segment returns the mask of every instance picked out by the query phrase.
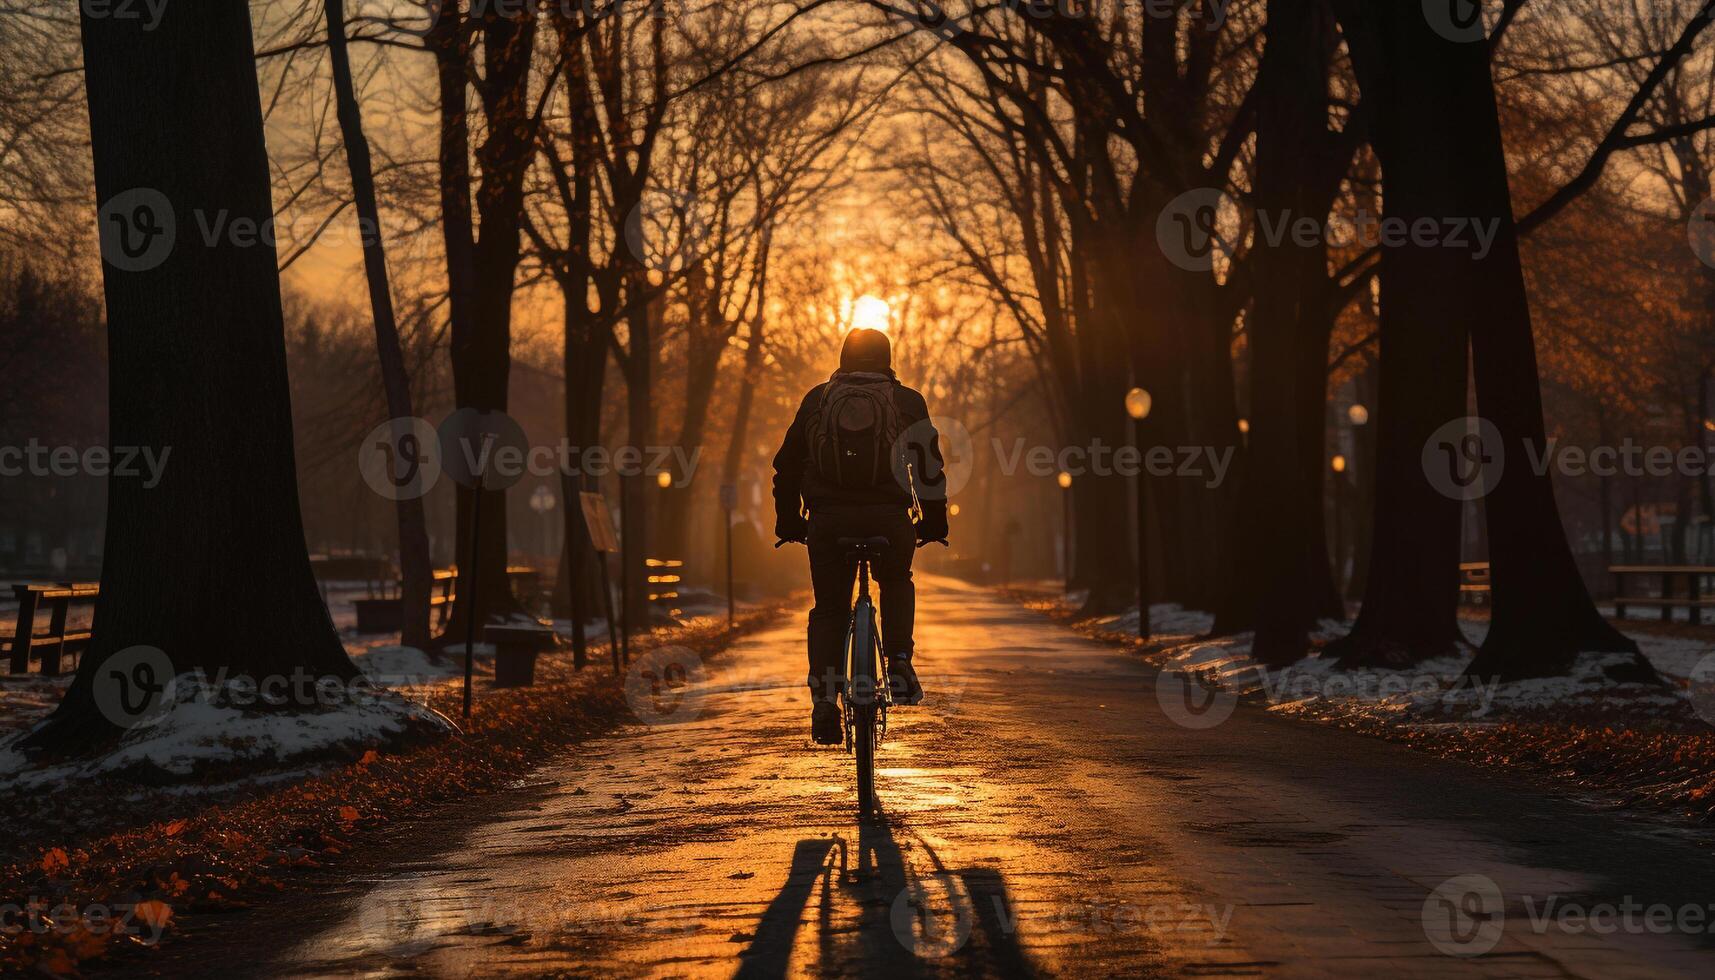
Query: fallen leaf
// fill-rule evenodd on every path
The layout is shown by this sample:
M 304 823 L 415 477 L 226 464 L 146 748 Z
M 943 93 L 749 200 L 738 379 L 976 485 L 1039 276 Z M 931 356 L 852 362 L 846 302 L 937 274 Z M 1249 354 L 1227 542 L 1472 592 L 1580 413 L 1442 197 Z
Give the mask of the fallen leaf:
M 45 873 L 52 874 L 69 868 L 69 858 L 65 849 L 55 847 L 44 854 L 41 865 Z
M 170 921 L 173 915 L 173 909 L 166 903 L 159 900 L 147 900 L 137 904 L 134 911 L 136 917 L 157 932 L 165 927 Z

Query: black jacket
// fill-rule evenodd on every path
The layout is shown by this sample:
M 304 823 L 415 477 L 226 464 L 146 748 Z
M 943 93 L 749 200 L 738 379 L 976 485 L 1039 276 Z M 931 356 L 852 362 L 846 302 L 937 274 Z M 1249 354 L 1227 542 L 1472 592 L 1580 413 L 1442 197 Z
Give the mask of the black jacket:
M 912 506 L 912 490 L 890 479 L 876 486 L 858 489 L 839 487 L 823 479 L 810 464 L 811 454 L 808 439 L 808 422 L 818 409 L 827 381 L 811 389 L 803 400 L 774 460 L 774 496 L 778 521 L 788 523 L 807 507 L 813 514 L 818 508 L 897 505 L 904 510 Z M 940 470 L 943 464 L 938 434 L 933 427 L 924 396 L 894 379 L 892 391 L 900 418 L 914 444 L 921 442 L 925 473 L 914 473 L 914 484 L 925 518 L 944 518 L 946 506 L 945 484 Z

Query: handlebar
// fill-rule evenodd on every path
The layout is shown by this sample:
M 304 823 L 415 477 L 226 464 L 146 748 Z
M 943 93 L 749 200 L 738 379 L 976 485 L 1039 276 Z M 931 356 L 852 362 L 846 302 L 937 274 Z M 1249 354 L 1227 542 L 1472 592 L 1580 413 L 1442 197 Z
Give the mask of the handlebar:
M 950 543 L 945 539 L 938 539 L 931 541 L 924 541 L 916 543 L 915 548 L 920 549 L 930 544 L 939 544 L 945 547 L 950 547 Z M 776 542 L 773 547 L 777 550 L 782 547 L 789 544 L 797 544 L 804 545 L 808 542 L 789 539 L 781 539 Z

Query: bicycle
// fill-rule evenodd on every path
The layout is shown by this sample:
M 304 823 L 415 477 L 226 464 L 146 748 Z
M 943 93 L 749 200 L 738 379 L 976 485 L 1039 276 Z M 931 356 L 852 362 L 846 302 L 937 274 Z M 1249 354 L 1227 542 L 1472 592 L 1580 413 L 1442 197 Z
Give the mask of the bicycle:
M 875 793 L 875 754 L 886 733 L 888 708 L 892 706 L 892 685 L 878 623 L 877 609 L 870 591 L 870 564 L 893 545 L 885 535 L 862 538 L 838 538 L 836 544 L 856 566 L 858 590 L 847 632 L 844 681 L 839 690 L 846 752 L 855 755 L 860 822 L 870 822 L 878 811 Z M 943 541 L 917 543 L 919 549 L 930 543 L 947 544 Z M 776 549 L 790 542 L 783 540 L 776 543 Z
M 838 544 L 856 564 L 859 586 L 848 631 L 845 682 L 841 689 L 846 751 L 855 754 L 860 821 L 870 821 L 876 811 L 875 790 L 875 753 L 886 732 L 887 712 L 892 703 L 891 684 L 877 623 L 876 607 L 870 593 L 870 562 L 890 544 L 888 537 L 878 536 L 866 538 L 840 538 Z

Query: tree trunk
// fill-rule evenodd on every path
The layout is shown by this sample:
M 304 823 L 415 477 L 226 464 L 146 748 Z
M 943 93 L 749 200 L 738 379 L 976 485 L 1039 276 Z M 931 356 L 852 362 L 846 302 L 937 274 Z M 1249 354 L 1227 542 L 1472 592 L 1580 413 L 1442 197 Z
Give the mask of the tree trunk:
M 627 318 L 629 352 L 625 374 L 627 388 L 628 444 L 640 450 L 652 443 L 654 431 L 654 342 L 651 304 L 644 299 L 646 286 L 639 271 L 638 280 L 628 287 L 631 303 Z M 650 622 L 646 560 L 651 556 L 652 542 L 649 533 L 649 493 L 656 488 L 642 476 L 622 474 L 621 491 L 623 506 L 621 533 L 625 559 L 622 573 L 625 577 L 627 606 L 623 614 L 634 632 L 647 630 Z
M 1237 548 L 1228 598 L 1216 619 L 1216 633 L 1255 628 L 1254 656 L 1268 664 L 1290 664 L 1308 653 L 1308 633 L 1331 593 L 1322 516 L 1321 470 L 1326 373 L 1327 316 L 1321 296 L 1326 278 L 1326 242 L 1320 234 L 1308 245 L 1292 237 L 1291 224 L 1300 220 L 1324 221 L 1328 207 L 1316 190 L 1317 155 L 1306 150 L 1326 128 L 1326 42 L 1319 35 L 1318 5 L 1308 0 L 1271 0 L 1268 10 L 1267 47 L 1257 83 L 1262 93 L 1257 129 L 1256 200 L 1261 223 L 1252 264 L 1255 297 L 1249 321 L 1251 400 L 1250 442 L 1237 517 Z
M 1450 291 L 1461 306 L 1442 322 L 1469 322 L 1478 407 L 1499 433 L 1506 471 L 1483 501 L 1488 525 L 1494 599 L 1490 631 L 1470 671 L 1474 675 L 1512 680 L 1565 674 L 1581 651 L 1628 652 L 1634 658 L 1628 676 L 1655 677 L 1635 645 L 1600 616 L 1580 576 L 1559 513 L 1549 475 L 1530 467 L 1527 447 L 1542 451 L 1546 438 L 1537 362 L 1493 83 L 1485 46 L 1451 43 L 1429 30 L 1415 13 L 1400 16 L 1416 55 L 1396 62 L 1421 84 L 1428 82 L 1443 113 L 1438 142 L 1445 166 L 1435 182 L 1453 191 L 1464 207 L 1444 212 L 1499 224 L 1493 251 L 1481 260 L 1465 257 L 1460 277 L 1440 280 L 1437 289 L 1458 282 L 1463 288 Z M 1390 172 L 1387 183 L 1390 200 L 1396 186 Z
M 451 349 L 456 406 L 503 414 L 508 406 L 512 296 L 521 245 L 524 175 L 534 157 L 534 126 L 529 88 L 535 19 L 492 10 L 481 15 L 485 75 L 479 88 L 486 121 L 486 136 L 477 153 L 481 173 L 476 210 L 480 233 L 470 251 L 469 318 L 452 318 Z M 456 527 L 460 599 L 447 623 L 444 640 L 459 641 L 466 633 L 468 616 L 479 624 L 521 611 L 506 574 L 508 555 L 506 491 L 459 488 Z M 470 534 L 478 495 L 483 509 L 474 550 Z M 469 233 L 468 190 L 442 188 L 464 198 L 463 217 Z M 461 73 L 456 96 L 462 113 L 465 87 Z
M 369 149 L 363 130 L 360 108 L 355 93 L 344 26 L 343 0 L 326 0 L 329 48 L 338 113 L 362 239 L 366 276 L 381 372 L 389 416 L 395 420 L 411 419 L 415 414 L 391 294 Z M 402 628 L 402 645 L 426 650 L 430 644 L 430 601 L 432 573 L 424 504 L 420 496 L 409 496 L 396 501 L 401 580 Z
M 581 668 L 587 661 L 586 623 L 594 616 L 606 616 L 595 563 L 601 558 L 595 551 L 581 509 L 579 493 L 597 488 L 584 474 L 584 451 L 600 442 L 601 410 L 607 363 L 605 337 L 590 324 L 587 308 L 573 305 L 584 298 L 567 291 L 564 367 L 566 378 L 564 419 L 567 438 L 575 450 L 571 472 L 562 476 L 565 519 L 559 575 L 553 598 L 554 610 L 572 619 L 574 664 Z
M 96 190 L 103 207 L 105 297 L 109 330 L 111 444 L 171 448 L 162 480 L 150 489 L 134 478 L 110 478 L 104 562 L 94 639 L 64 700 L 27 744 L 68 750 L 112 735 L 121 724 L 98 710 L 94 691 L 103 666 L 118 653 L 139 644 L 164 650 L 174 672 L 227 670 L 259 679 L 272 675 L 352 678 L 358 673 L 340 643 L 311 573 L 299 511 L 276 251 L 270 240 L 237 235 L 240 227 L 264 228 L 272 216 L 268 166 L 248 7 L 242 4 L 194 2 L 168 6 L 152 31 L 136 20 L 82 14 L 82 32 Z M 205 241 L 197 225 L 223 215 L 233 233 Z M 178 231 L 155 234 L 170 207 Z
M 1383 250 L 1380 340 L 1380 397 L 1373 424 L 1377 427 L 1375 504 L 1369 577 L 1360 614 L 1350 634 L 1330 645 L 1327 652 L 1347 665 L 1403 666 L 1453 651 L 1460 635 L 1456 624 L 1461 500 L 1438 491 L 1425 476 L 1422 451 L 1438 428 L 1464 414 L 1467 366 L 1466 318 L 1470 311 L 1459 285 L 1471 266 L 1469 253 L 1409 243 Z M 1375 86 L 1374 144 L 1386 179 L 1385 217 L 1411 223 L 1421 220 L 1440 226 L 1444 216 L 1468 213 L 1458 183 L 1466 178 L 1448 144 L 1465 108 L 1448 97 L 1443 74 L 1424 66 L 1433 34 L 1417 9 L 1379 0 L 1363 6 L 1370 34 L 1348 22 L 1355 58 L 1377 67 L 1364 78 Z M 1374 51 L 1359 49 L 1373 38 Z

